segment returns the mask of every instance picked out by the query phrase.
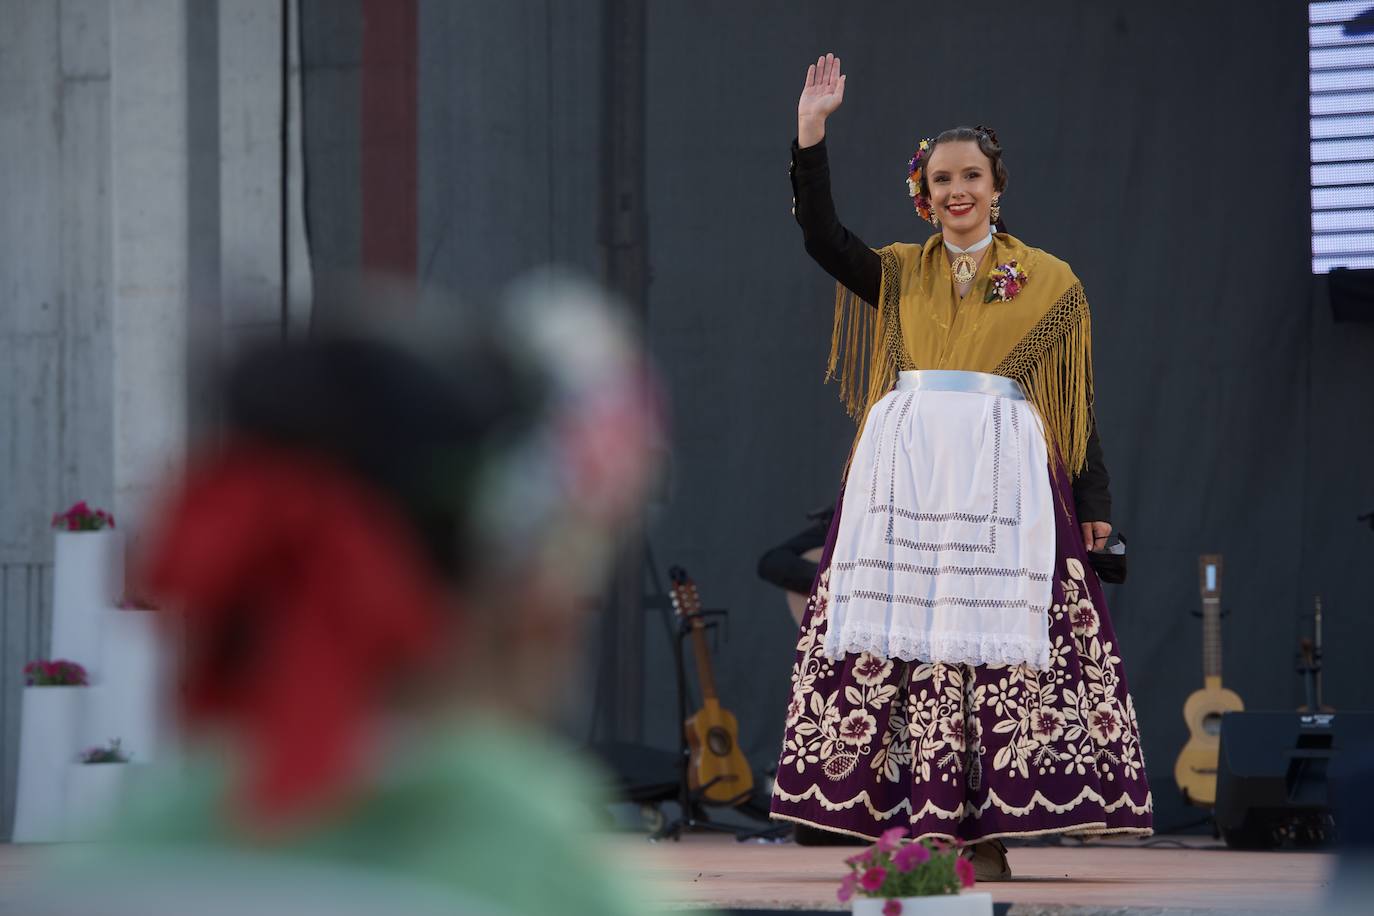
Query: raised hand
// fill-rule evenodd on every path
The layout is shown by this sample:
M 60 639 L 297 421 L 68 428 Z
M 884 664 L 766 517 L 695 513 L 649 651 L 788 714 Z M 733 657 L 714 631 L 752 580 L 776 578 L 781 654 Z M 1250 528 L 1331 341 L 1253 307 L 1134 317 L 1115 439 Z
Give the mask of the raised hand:
M 808 68 L 805 85 L 798 102 L 799 146 L 811 146 L 824 136 L 824 120 L 842 104 L 845 85 L 845 76 L 841 74 L 841 60 L 832 54 L 827 54 Z

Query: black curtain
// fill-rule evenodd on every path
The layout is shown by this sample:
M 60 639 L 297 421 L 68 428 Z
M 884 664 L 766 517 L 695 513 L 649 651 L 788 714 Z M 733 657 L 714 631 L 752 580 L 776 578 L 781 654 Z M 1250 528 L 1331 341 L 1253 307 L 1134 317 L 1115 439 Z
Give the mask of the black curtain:
M 942 12 L 906 2 L 649 3 L 648 166 L 651 256 L 650 345 L 670 386 L 675 426 L 667 498 L 652 508 L 652 546 L 660 563 L 687 566 L 709 606 L 730 608 L 731 620 L 716 661 L 721 700 L 738 714 L 747 751 L 760 768 L 777 759 L 795 632 L 778 593 L 754 577 L 757 555 L 805 524 L 804 512 L 833 500 L 854 428 L 822 381 L 833 285 L 806 257 L 789 210 L 788 147 L 806 64 L 828 50 L 844 58 L 848 97 L 828 128 L 840 216 L 871 246 L 926 236 L 905 195 L 905 164 L 918 138 L 958 124 L 992 124 L 1003 141 L 1011 176 L 1002 211 L 1014 234 L 1067 260 L 1083 281 L 1093 308 L 1099 424 L 1113 481 L 1114 523 L 1131 538 L 1131 583 L 1107 591 L 1142 729 L 1160 827 L 1189 819 L 1172 780 L 1172 763 L 1187 738 L 1180 707 L 1202 680 L 1196 565 L 1200 552 L 1225 555 L 1225 681 L 1254 709 L 1291 709 L 1303 699 L 1293 660 L 1305 613 L 1319 592 L 1326 608 L 1327 701 L 1344 710 L 1374 706 L 1363 650 L 1374 638 L 1374 532 L 1354 520 L 1374 505 L 1374 325 L 1335 325 L 1309 265 L 1306 14 L 1304 3 L 1060 2 L 1024 4 L 1001 0 Z M 487 292 L 522 267 L 551 258 L 596 270 L 599 25 L 549 1 L 495 5 L 421 0 L 420 276 L 461 292 Z M 309 215 L 316 268 L 327 275 L 355 264 L 356 93 L 349 88 L 350 4 L 304 3 Z M 646 686 L 646 734 L 665 748 L 678 741 L 671 676 L 651 674 Z M 648 625 L 647 671 L 672 672 L 661 628 Z

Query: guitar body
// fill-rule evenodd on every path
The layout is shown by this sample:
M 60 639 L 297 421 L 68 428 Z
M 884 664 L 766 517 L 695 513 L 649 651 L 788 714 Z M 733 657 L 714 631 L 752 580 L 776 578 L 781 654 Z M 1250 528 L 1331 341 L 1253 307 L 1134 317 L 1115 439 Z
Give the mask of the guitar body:
M 709 651 L 704 635 L 701 604 L 695 585 L 682 567 L 673 567 L 670 571 L 672 603 L 690 631 L 702 697 L 702 708 L 684 721 L 684 730 L 690 752 L 687 766 L 688 786 L 694 793 L 699 791 L 701 800 L 718 804 L 741 804 L 752 796 L 754 782 L 751 769 L 739 747 L 738 738 L 739 730 L 735 716 L 721 706 L 717 696 Z
M 1175 762 L 1175 779 L 1187 803 L 1208 807 L 1215 805 L 1221 724 L 1223 713 L 1244 711 L 1243 701 L 1236 693 L 1222 687 L 1221 598 L 1222 556 L 1215 554 L 1204 554 L 1199 557 L 1199 585 L 1202 604 L 1203 633 L 1204 687 L 1190 694 L 1184 706 L 1183 715 L 1191 736 Z
M 1235 692 L 1222 687 L 1218 679 L 1215 683 L 1193 692 L 1185 703 L 1183 716 L 1189 728 L 1190 738 L 1177 759 L 1174 772 L 1176 782 L 1191 804 L 1210 805 L 1215 803 L 1221 717 L 1224 713 L 1244 711 L 1243 701 Z
M 689 772 L 689 787 L 695 790 L 707 785 L 702 797 L 707 801 L 721 804 L 742 802 L 748 799 L 754 787 L 752 771 L 738 744 L 738 725 L 734 715 L 720 706 L 715 698 L 708 698 L 701 709 L 685 721 L 684 726 L 690 751 Z

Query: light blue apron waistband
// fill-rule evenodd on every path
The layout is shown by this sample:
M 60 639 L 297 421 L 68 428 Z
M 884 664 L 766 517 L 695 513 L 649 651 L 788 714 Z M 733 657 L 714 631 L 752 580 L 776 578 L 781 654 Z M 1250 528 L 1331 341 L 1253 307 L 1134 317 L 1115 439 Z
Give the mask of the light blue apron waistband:
M 986 373 L 952 370 L 909 370 L 900 372 L 896 390 L 925 390 L 975 393 L 1021 400 L 1026 400 L 1019 383 L 1006 377 Z

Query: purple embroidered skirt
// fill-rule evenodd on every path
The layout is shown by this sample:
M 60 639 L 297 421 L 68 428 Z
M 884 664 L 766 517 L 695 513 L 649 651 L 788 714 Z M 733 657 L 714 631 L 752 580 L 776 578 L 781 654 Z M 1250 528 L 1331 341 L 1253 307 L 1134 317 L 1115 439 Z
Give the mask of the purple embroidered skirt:
M 1128 691 L 1121 656 L 1097 576 L 1090 567 L 1066 479 L 1055 474 L 1056 561 L 1049 621 L 1051 665 L 1041 673 L 1020 665 L 970 665 L 891 660 L 864 653 L 831 660 L 824 656 L 830 559 L 841 516 L 835 516 L 800 632 L 783 744 L 772 801 L 772 817 L 872 839 L 893 826 L 907 827 L 911 836 L 939 836 L 967 840 L 1051 834 L 1151 833 L 1152 806 L 1134 708 Z

